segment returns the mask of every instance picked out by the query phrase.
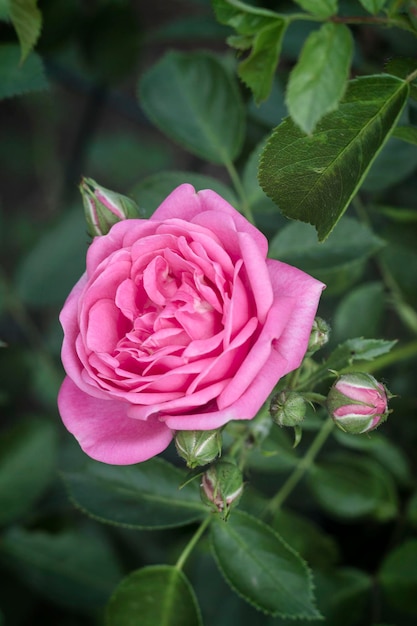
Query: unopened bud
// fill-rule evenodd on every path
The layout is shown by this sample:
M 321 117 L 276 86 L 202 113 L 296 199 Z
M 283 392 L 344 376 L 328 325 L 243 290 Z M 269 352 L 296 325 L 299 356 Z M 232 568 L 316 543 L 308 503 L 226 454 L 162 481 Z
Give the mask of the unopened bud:
M 244 485 L 241 471 L 235 464 L 230 462 L 221 460 L 212 465 L 203 475 L 201 486 L 201 496 L 203 501 L 211 507 L 215 509 L 226 519 L 230 512 L 231 507 L 237 504 L 242 494 Z
M 175 444 L 178 454 L 186 461 L 188 468 L 193 468 L 206 465 L 212 461 L 221 454 L 222 440 L 220 430 L 212 430 L 210 431 L 177 431 L 175 438 Z
M 270 405 L 270 412 L 273 419 L 279 426 L 293 427 L 299 425 L 304 419 L 306 411 L 306 402 L 302 395 L 294 391 L 289 391 L 285 390 L 273 396 Z
M 343 431 L 353 434 L 360 434 L 373 430 L 388 417 L 388 397 L 392 397 L 382 383 L 378 382 L 374 377 L 367 373 L 355 373 L 342 375 L 334 384 L 330 390 L 327 400 L 327 406 L 329 413 L 336 423 Z
M 324 346 L 328 342 L 330 334 L 330 327 L 328 323 L 320 317 L 316 317 L 313 322 L 312 328 L 309 340 L 307 351 L 307 355 L 311 356 L 313 354 Z
M 99 185 L 93 179 L 83 178 L 80 185 L 80 189 L 83 200 L 85 215 L 88 227 L 88 231 L 91 236 L 99 236 L 107 234 L 112 226 L 119 221 L 131 218 L 138 218 L 140 213 L 138 207 L 134 201 L 125 196 L 109 190 Z

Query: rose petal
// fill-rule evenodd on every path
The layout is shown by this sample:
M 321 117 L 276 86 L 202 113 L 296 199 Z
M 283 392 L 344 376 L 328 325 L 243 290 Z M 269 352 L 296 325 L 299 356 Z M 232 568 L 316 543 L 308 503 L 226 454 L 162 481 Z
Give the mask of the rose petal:
M 144 461 L 160 453 L 168 446 L 172 439 L 172 432 L 165 424 L 155 419 L 145 422 L 128 418 L 127 413 L 130 404 L 117 401 L 96 399 L 82 392 L 67 376 L 62 384 L 58 399 L 58 404 L 61 416 L 66 427 L 75 437 L 84 451 L 92 458 L 105 463 L 119 465 L 127 465 Z
M 212 227 L 215 228 L 215 224 L 221 221 L 218 214 L 225 213 L 231 216 L 236 226 L 236 230 L 243 233 L 247 233 L 256 244 L 262 256 L 265 258 L 268 250 L 268 243 L 266 237 L 254 226 L 225 200 L 215 192 L 211 190 L 202 190 L 197 194 L 201 202 L 201 211 L 209 211 L 213 213 Z
M 267 265 L 270 273 L 275 299 L 282 298 L 282 306 L 288 309 L 289 316 L 288 323 L 274 342 L 274 350 L 280 352 L 286 359 L 288 363 L 288 370 L 279 374 L 280 377 L 299 367 L 306 351 L 313 323 L 321 293 L 325 285 L 302 271 L 279 261 L 267 259 Z M 280 295 L 284 293 L 284 298 Z

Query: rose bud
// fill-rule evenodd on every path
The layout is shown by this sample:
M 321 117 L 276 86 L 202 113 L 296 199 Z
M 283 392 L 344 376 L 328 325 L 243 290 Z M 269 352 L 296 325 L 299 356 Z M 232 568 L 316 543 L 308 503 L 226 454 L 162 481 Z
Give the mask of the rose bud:
M 308 345 L 307 354 L 310 356 L 320 349 L 328 342 L 330 334 L 330 327 L 326 321 L 319 317 L 315 317 L 312 328 Z
M 219 512 L 226 519 L 230 512 L 231 507 L 237 504 L 242 494 L 244 485 L 242 474 L 238 466 L 231 462 L 222 460 L 215 463 L 203 474 L 200 493 L 203 501 Z
M 186 461 L 188 468 L 193 468 L 206 465 L 212 462 L 215 458 L 221 454 L 222 441 L 220 428 L 219 430 L 203 431 L 177 431 L 175 438 L 175 444 L 178 454 Z
M 327 400 L 327 406 L 329 413 L 336 423 L 343 431 L 353 434 L 360 434 L 373 430 L 387 418 L 389 412 L 387 407 L 388 397 L 386 388 L 369 373 L 355 373 L 342 375 L 334 384 L 330 390 Z
M 88 231 L 91 236 L 101 236 L 107 234 L 112 226 L 116 223 L 122 220 L 139 217 L 140 212 L 138 207 L 134 201 L 125 196 L 109 190 L 99 185 L 93 179 L 83 178 L 80 187 L 84 205 L 85 215 L 88 227 Z
M 306 411 L 306 402 L 302 395 L 294 391 L 285 390 L 273 396 L 270 405 L 270 413 L 275 423 L 281 426 L 293 427 L 299 425 L 304 419 Z

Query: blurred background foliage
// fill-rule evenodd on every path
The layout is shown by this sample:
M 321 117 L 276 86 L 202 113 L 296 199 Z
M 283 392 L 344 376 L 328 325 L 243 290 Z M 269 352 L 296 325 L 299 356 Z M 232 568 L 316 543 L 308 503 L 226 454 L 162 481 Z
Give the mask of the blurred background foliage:
M 149 215 L 180 181 L 215 189 L 235 205 L 238 201 L 225 168 L 178 147 L 151 123 L 138 96 L 138 82 L 167 50 L 186 51 L 211 50 L 232 74 L 236 69 L 236 57 L 224 41 L 231 31 L 217 22 L 208 0 L 137 1 L 121 0 L 39 0 L 43 26 L 35 48 L 19 66 L 21 52 L 14 26 L 5 19 L 0 26 L 0 235 L 1 239 L 0 300 L 0 350 L 0 523 L 2 530 L 0 545 L 0 624 L 15 626 L 33 625 L 86 626 L 102 624 L 102 609 L 122 575 L 144 564 L 172 562 L 189 536 L 188 529 L 145 532 L 100 525 L 81 514 L 69 500 L 58 471 L 76 451 L 57 414 L 56 397 L 63 374 L 59 358 L 62 337 L 57 316 L 70 289 L 83 272 L 88 241 L 78 187 L 82 174 L 136 199 Z M 392 417 L 377 435 L 359 440 L 341 436 L 330 445 L 322 465 L 291 497 L 292 513 L 282 513 L 279 532 L 313 565 L 319 605 L 329 626 L 413 625 L 417 615 L 417 418 L 417 289 L 417 147 L 392 137 L 369 173 L 359 195 L 326 243 L 319 245 L 312 226 L 286 220 L 259 187 L 256 177 L 259 146 L 286 114 L 284 84 L 314 23 L 302 20 L 293 24 L 284 38 L 281 59 L 270 98 L 258 107 L 242 83 L 238 87 L 243 104 L 242 149 L 235 164 L 259 227 L 271 239 L 271 254 L 308 271 L 328 284 L 319 313 L 334 327 L 329 350 L 353 335 L 399 340 L 392 353 L 374 361 L 372 368 L 394 393 Z M 209 559 L 204 541 L 189 567 L 206 625 L 283 625 L 286 621 L 262 616 L 230 592 Z M 392 57 L 416 57 L 416 38 L 406 31 L 363 25 L 352 27 L 355 47 L 352 75 L 381 72 Z M 269 444 L 277 454 L 273 481 L 294 464 L 294 453 L 285 433 L 277 430 Z M 253 454 L 251 482 L 268 494 L 271 478 L 264 468 L 264 457 Z M 294 10 L 294 3 L 267 1 L 262 5 L 272 10 Z M 408 124 L 417 125 L 416 102 L 407 105 Z M 358 3 L 339 2 L 344 15 L 358 10 Z M 7 0 L 0 3 L 0 17 L 7 17 Z M 195 90 L 201 90 L 205 76 L 195 78 Z

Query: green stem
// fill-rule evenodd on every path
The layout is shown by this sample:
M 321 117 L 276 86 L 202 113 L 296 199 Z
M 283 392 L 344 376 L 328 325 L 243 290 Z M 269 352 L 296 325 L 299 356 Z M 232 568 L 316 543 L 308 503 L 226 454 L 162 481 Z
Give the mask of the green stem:
M 339 23 L 349 25 L 366 25 L 375 26 L 396 27 L 409 32 L 416 34 L 414 29 L 405 19 L 392 17 L 372 16 L 341 16 L 335 15 L 331 16 L 327 19 L 318 16 L 314 16 L 307 13 L 295 13 L 290 15 L 279 14 L 281 18 L 285 18 L 289 23 L 297 21 L 328 22 Z
M 182 570 L 184 565 L 192 551 L 207 528 L 212 520 L 212 516 L 208 516 L 201 524 L 184 549 L 181 554 L 175 565 L 176 569 Z
M 318 393 L 312 392 L 305 392 L 307 393 L 303 393 L 303 396 L 306 400 L 317 404 L 324 405 L 327 399 L 324 395 Z
M 417 69 L 416 69 L 405 78 L 405 79 L 407 82 L 411 82 L 417 78 Z
M 367 361 L 362 361 L 343 369 L 341 373 L 345 373 L 353 371 L 363 371 L 369 373 L 373 373 L 392 365 L 398 362 L 417 357 L 417 341 L 413 341 L 405 345 L 392 350 L 392 351 L 375 359 L 371 362 Z
M 230 177 L 237 193 L 239 197 L 241 204 L 242 211 L 247 219 L 249 221 L 253 224 L 255 224 L 254 217 L 246 195 L 245 191 L 238 173 L 233 163 L 230 161 L 225 164 Z
M 334 426 L 333 420 L 329 417 L 323 424 L 320 430 L 317 434 L 306 454 L 299 462 L 282 487 L 270 501 L 264 512 L 264 516 L 272 516 L 281 506 L 307 471 L 310 469 L 318 453 L 321 449 L 331 432 Z

